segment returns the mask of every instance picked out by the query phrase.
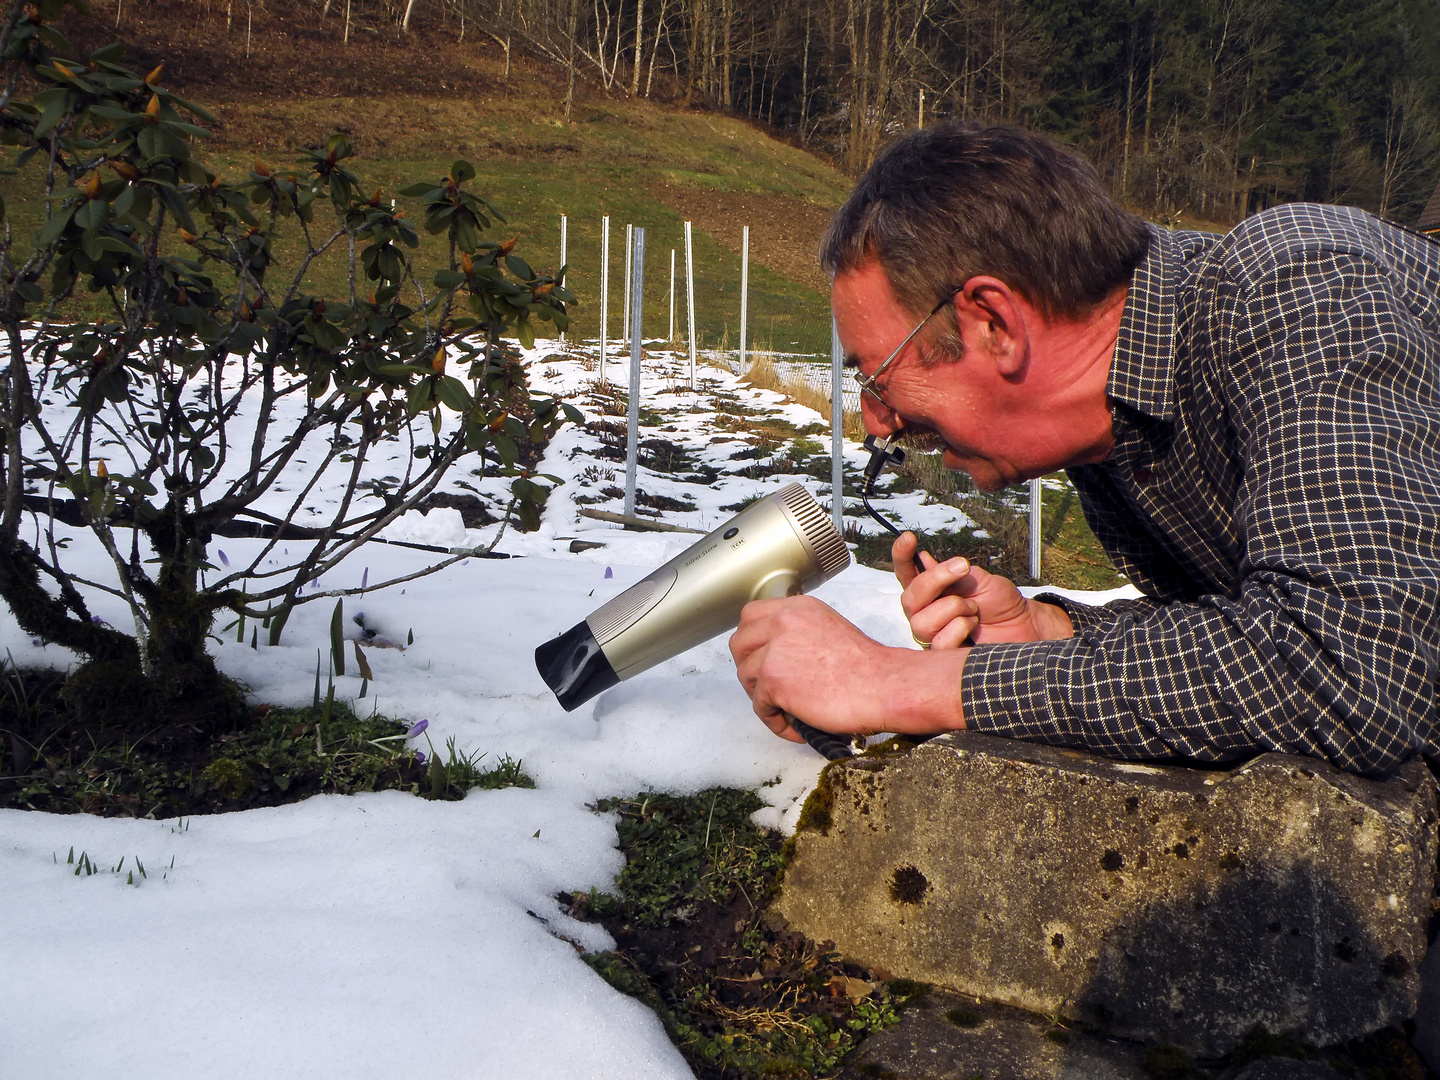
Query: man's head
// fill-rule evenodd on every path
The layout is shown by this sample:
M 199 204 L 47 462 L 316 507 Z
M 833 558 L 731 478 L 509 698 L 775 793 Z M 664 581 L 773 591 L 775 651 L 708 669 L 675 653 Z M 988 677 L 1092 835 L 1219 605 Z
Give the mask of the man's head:
M 1073 155 L 1025 131 L 945 125 L 907 136 L 885 149 L 833 220 L 822 247 L 822 263 L 834 276 L 832 303 L 847 362 L 861 380 L 864 423 L 873 434 L 917 439 L 929 448 L 944 448 L 947 467 L 967 471 L 982 488 L 993 489 L 1064 466 L 1103 459 L 1112 439 L 1106 382 L 1129 279 L 1149 245 L 1149 228 L 1110 199 L 1089 167 Z
M 821 247 L 821 264 L 832 276 L 853 271 L 877 259 L 901 304 L 919 318 L 977 274 L 994 276 L 1014 288 L 1048 318 L 1078 318 L 1128 280 L 1150 243 L 1147 225 L 1111 199 L 1088 163 L 1044 138 L 1013 128 L 980 128 L 948 122 L 903 136 L 882 151 L 830 224 Z M 938 318 L 933 344 L 960 351 L 953 317 Z

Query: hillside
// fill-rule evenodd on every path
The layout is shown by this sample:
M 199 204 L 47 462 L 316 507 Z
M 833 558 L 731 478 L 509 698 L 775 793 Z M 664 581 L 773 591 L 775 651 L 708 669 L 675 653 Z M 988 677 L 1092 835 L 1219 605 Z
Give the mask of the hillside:
M 519 235 L 520 248 L 537 267 L 558 264 L 560 215 L 568 215 L 571 283 L 580 296 L 577 334 L 597 336 L 601 215 L 611 215 L 610 338 L 621 337 L 624 225 L 647 227 L 646 335 L 666 334 L 670 248 L 683 275 L 683 221 L 694 220 L 697 323 L 704 343 L 737 342 L 742 225 L 751 225 L 750 343 L 828 352 L 829 318 L 825 284 L 813 254 L 829 214 L 844 197 L 850 181 L 834 167 L 738 119 L 600 93 L 580 82 L 568 123 L 564 118 L 565 87 L 555 71 L 512 54 L 508 75 L 504 50 L 490 38 L 458 40 L 454 24 L 423 27 L 411 33 L 352 26 L 350 43 L 343 42 L 343 20 L 314 11 L 255 13 L 247 57 L 245 20 L 238 6 L 227 36 L 224 7 L 194 9 L 165 1 L 126 10 L 117 33 L 112 11 L 84 21 L 72 16 L 65 28 L 79 47 L 92 48 L 117 34 L 130 45 L 129 64 L 142 71 L 164 61 L 166 85 L 211 108 L 220 120 L 205 155 L 224 176 L 245 172 L 257 156 L 276 166 L 338 129 L 358 148 L 357 170 L 389 191 L 420 177 L 442 174 L 457 156 L 476 165 L 476 186 L 507 215 L 495 236 Z M 677 287 L 676 333 L 684 333 L 683 277 Z

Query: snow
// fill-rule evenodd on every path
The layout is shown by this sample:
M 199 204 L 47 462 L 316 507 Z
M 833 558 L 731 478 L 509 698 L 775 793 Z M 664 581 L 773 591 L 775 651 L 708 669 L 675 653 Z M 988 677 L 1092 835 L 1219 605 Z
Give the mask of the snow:
M 537 533 L 506 531 L 497 548 L 515 559 L 467 558 L 436 574 L 346 599 L 347 616 L 363 610 L 365 625 L 404 649 L 369 649 L 371 703 L 390 715 L 429 720 L 433 743 L 520 760 L 537 788 L 470 793 L 461 803 L 430 802 L 398 792 L 312 798 L 296 805 L 180 820 L 104 819 L 0 809 L 0 1077 L 461 1077 L 690 1077 L 652 1012 L 606 985 L 579 957 L 612 944 L 601 927 L 572 920 L 556 899 L 557 892 L 612 888 L 621 865 L 612 816 L 589 809 L 598 798 L 650 790 L 692 792 L 719 784 L 757 789 L 767 804 L 756 819 L 788 832 L 823 763 L 810 748 L 776 739 L 753 717 L 722 638 L 694 649 L 566 714 L 534 670 L 533 650 L 690 544 L 693 535 L 628 532 L 577 516 L 577 500 L 623 484 L 624 464 L 599 457 L 600 437 L 574 426 L 554 441 L 541 469 L 562 478 Z M 689 448 L 722 475 L 711 485 L 641 468 L 641 489 L 690 504 L 665 520 L 706 530 L 726 519 L 728 505 L 797 478 L 825 502 L 829 485 L 801 475 L 748 479 L 731 455 L 748 444 L 744 432 L 713 429 L 716 396 L 731 395 L 801 427 L 823 421 L 815 413 L 707 367 L 699 393 L 688 390 L 680 361 L 661 353 L 647 368 L 643 399 L 666 423 L 648 432 Z M 317 652 L 329 647 L 330 600 L 297 607 L 275 648 L 227 641 L 214 647 L 219 663 L 259 701 L 304 705 L 312 696 Z M 909 644 L 892 576 L 854 566 L 816 593 L 881 642 Z M 357 587 L 407 576 L 437 556 L 379 543 L 367 545 L 309 591 Z M 491 542 L 499 526 L 466 530 L 457 511 L 439 509 L 394 523 L 387 537 L 453 548 Z M 542 345 L 531 364 L 535 386 L 577 397 L 594 380 L 593 359 L 548 357 Z M 964 524 L 963 514 L 913 494 L 889 500 L 899 519 L 926 529 Z M 23 665 L 70 663 L 63 649 L 33 643 L 0 611 L 0 643 Z M 217 540 L 234 572 L 263 572 L 283 553 L 260 540 Z M 462 461 L 443 490 L 477 494 L 502 511 L 508 481 L 471 475 Z M 58 529 L 72 538 L 69 557 L 99 581 L 114 571 L 88 533 Z M 122 628 L 129 616 L 118 598 L 96 595 L 94 611 Z M 374 475 L 401 474 L 410 448 L 397 443 L 395 460 L 373 462 Z M 333 497 L 324 477 L 300 502 L 323 510 Z M 337 695 L 356 697 L 359 678 L 337 677 Z M 101 869 L 76 877 L 70 852 Z M 605 546 L 570 554 L 575 538 Z M 268 511 L 284 515 L 291 503 L 278 497 Z M 138 859 L 147 875 L 126 883 Z M 618 511 L 613 494 L 592 504 Z

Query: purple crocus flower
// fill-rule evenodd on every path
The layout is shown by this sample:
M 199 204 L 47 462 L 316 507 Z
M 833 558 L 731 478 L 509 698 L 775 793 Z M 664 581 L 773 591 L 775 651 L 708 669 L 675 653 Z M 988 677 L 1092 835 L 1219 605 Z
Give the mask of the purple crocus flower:
M 222 565 L 228 568 L 230 564 L 229 559 L 223 549 L 217 549 L 218 555 Z
M 605 569 L 604 578 L 609 579 L 613 578 L 613 569 L 608 566 Z
M 421 719 L 412 726 L 407 733 L 406 738 L 408 739 L 416 737 L 426 730 L 428 726 L 428 719 Z
M 362 579 L 360 587 L 362 591 L 366 589 L 368 584 L 368 566 L 363 570 Z
M 418 750 L 413 751 L 416 762 L 423 765 L 426 760 L 425 752 Z

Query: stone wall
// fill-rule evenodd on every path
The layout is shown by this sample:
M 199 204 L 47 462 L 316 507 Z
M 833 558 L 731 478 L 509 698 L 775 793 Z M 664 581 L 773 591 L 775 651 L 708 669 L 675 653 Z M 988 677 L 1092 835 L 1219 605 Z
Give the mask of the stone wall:
M 1428 769 L 1417 759 L 1384 783 L 1351 776 L 1315 760 L 1268 754 L 1226 771 L 1123 763 L 1077 752 L 961 731 L 904 752 L 875 754 L 830 766 L 806 810 L 776 907 L 793 927 L 869 967 L 1036 1012 L 1064 1016 L 1117 1036 L 1172 1043 L 1200 1054 L 1224 1054 L 1256 1026 L 1327 1046 L 1414 1015 L 1431 908 L 1436 850 L 1436 793 Z

